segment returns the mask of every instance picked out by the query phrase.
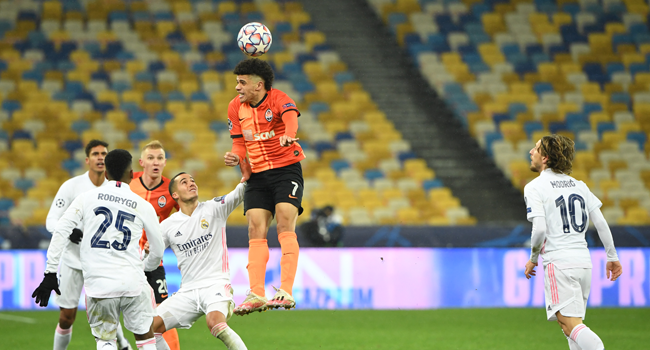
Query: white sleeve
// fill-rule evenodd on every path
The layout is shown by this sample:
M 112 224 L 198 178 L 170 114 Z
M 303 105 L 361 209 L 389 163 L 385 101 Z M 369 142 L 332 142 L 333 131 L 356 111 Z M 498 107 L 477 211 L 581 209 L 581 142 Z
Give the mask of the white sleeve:
M 69 180 L 60 186 L 60 187 L 51 205 L 50 209 L 46 218 L 46 227 L 47 231 L 53 234 L 55 229 L 56 229 L 58 220 L 61 218 L 66 210 L 71 204 L 74 199 L 75 198 L 71 198 L 72 191 L 69 190 Z M 71 233 L 71 229 L 69 233 L 67 234 Z
M 247 186 L 243 183 L 239 183 L 233 191 L 226 195 L 221 197 L 217 197 L 213 199 L 214 203 L 212 204 L 216 205 L 216 211 L 219 216 L 225 219 L 244 201 L 245 186 Z
M 540 216 L 535 216 L 532 221 L 531 244 L 531 252 L 530 261 L 534 263 L 538 263 L 538 258 L 542 247 L 545 240 L 546 227 L 546 223 L 545 218 Z
M 83 196 L 79 196 L 69 206 L 58 221 L 55 227 L 51 241 L 47 251 L 47 265 L 45 273 L 57 272 L 61 256 L 65 248 L 69 242 L 68 237 L 71 231 L 78 226 L 83 219 Z
M 524 189 L 524 197 L 526 205 L 527 219 L 532 222 L 534 217 L 545 217 L 544 207 L 542 198 L 537 190 L 529 183 Z
M 163 255 L 165 247 L 161 230 L 156 213 L 152 206 L 147 201 L 147 207 L 142 210 L 143 214 L 142 220 L 149 244 L 149 253 L 144 261 L 144 271 L 153 271 L 160 265 Z
M 619 261 L 614 244 L 612 235 L 609 227 L 607 222 L 599 208 L 596 208 L 589 213 L 591 220 L 596 228 L 601 241 L 605 248 L 607 256 L 607 261 Z

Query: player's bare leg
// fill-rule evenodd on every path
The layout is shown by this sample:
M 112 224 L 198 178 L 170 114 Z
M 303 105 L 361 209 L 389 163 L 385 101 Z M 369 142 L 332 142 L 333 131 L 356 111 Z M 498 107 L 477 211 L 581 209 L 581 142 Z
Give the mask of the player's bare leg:
M 174 327 L 173 329 L 172 329 L 162 332 L 162 336 L 170 350 L 180 350 L 180 344 L 177 330 Z M 155 305 L 157 307 L 161 304 L 159 303 Z
M 76 318 L 77 308 L 69 309 L 64 308 L 60 308 L 60 315 L 58 324 L 55 332 L 53 350 L 65 350 L 70 342 L 72 333 L 72 327 L 74 322 Z
M 155 340 L 156 348 L 158 350 L 170 350 L 168 345 L 162 334 L 166 332 L 167 330 L 164 323 L 163 319 L 159 316 L 155 316 L 153 320 L 152 327 L 153 332 Z
M 259 311 L 266 311 L 267 307 L 267 300 L 265 296 L 265 281 L 266 267 L 269 257 L 269 251 L 266 237 L 272 218 L 272 214 L 269 210 L 255 208 L 257 209 L 249 209 L 246 213 L 249 226 L 249 247 L 248 264 L 247 269 L 249 274 L 250 288 L 250 292 L 242 304 L 236 307 L 234 311 L 235 315 L 245 315 L 252 312 Z
M 276 295 L 266 304 L 270 308 L 282 308 L 289 309 L 295 307 L 295 301 L 292 295 L 292 290 L 298 263 L 299 251 L 299 247 L 295 230 L 296 223 L 298 216 L 298 209 L 292 203 L 278 203 L 276 206 L 276 214 L 278 238 L 280 243 L 282 252 L 281 261 L 281 285 L 279 289 L 276 288 Z
M 228 350 L 247 350 L 247 348 L 239 335 L 227 325 L 225 315 L 218 311 L 211 311 L 206 316 L 206 321 L 208 328 L 213 336 L 222 341 Z
M 136 341 L 136 345 L 138 349 L 145 350 L 154 350 L 158 349 L 157 341 L 154 335 L 153 326 L 153 321 L 152 325 L 147 333 L 143 334 L 134 334 Z M 162 342 L 164 343 L 166 347 L 166 343 Z
M 559 310 L 556 314 L 559 323 L 566 336 L 567 336 L 572 340 L 583 350 L 604 350 L 604 345 L 601 339 L 588 327 L 582 323 L 582 319 L 579 317 L 564 317 Z

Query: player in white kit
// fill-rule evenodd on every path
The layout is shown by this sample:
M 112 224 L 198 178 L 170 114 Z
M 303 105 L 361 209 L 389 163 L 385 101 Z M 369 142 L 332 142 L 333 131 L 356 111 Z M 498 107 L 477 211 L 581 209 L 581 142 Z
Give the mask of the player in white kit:
M 55 276 L 67 239 L 67 233 L 80 226 L 85 233 L 80 244 L 80 258 L 86 292 L 86 302 L 88 322 L 97 341 L 97 349 L 117 349 L 116 334 L 121 311 L 124 315 L 125 327 L 135 334 L 137 347 L 147 350 L 156 349 L 152 326 L 155 306 L 152 292 L 143 270 L 152 271 L 160 264 L 164 249 L 156 212 L 149 203 L 131 191 L 128 184 L 134 175 L 131 166 L 132 158 L 128 151 L 117 149 L 107 154 L 105 160 L 108 181 L 106 185 L 81 194 L 72 202 L 57 224 L 47 255 L 47 265 L 43 282 L 33 293 L 37 303 L 46 304 L 52 290 L 58 290 Z M 150 251 L 144 262 L 140 259 L 139 240 L 144 228 L 149 235 Z
M 541 174 L 525 186 L 524 193 L 527 210 L 527 219 L 532 222 L 531 257 L 525 268 L 525 274 L 528 279 L 536 275 L 535 269 L 540 253 L 543 258 L 547 317 L 549 321 L 557 320 L 567 339 L 571 350 L 604 350 L 603 342 L 592 330 L 582 323 L 585 316 L 590 287 L 592 265 L 585 235 L 590 219 L 594 224 L 607 253 L 606 276 L 614 282 L 622 273 L 622 267 L 618 259 L 610 229 L 600 210 L 602 203 L 583 182 L 570 177 L 574 155 L 574 142 L 569 138 L 556 134 L 542 137 L 530 151 L 532 171 Z
M 226 221 L 230 214 L 244 200 L 245 182 L 251 175 L 250 165 L 245 161 L 242 165 L 243 181 L 229 194 L 203 202 L 198 202 L 198 188 L 192 176 L 185 173 L 180 173 L 171 179 L 169 187 L 170 196 L 179 203 L 180 210 L 161 223 L 161 226 L 165 247 L 170 246 L 177 258 L 177 263 L 182 277 L 180 289 L 169 298 L 161 303 L 156 310 L 157 315 L 154 319 L 154 329 L 157 341 L 162 341 L 162 332 L 174 328 L 190 328 L 199 317 L 206 314 L 206 321 L 212 335 L 221 340 L 229 350 L 240 350 L 247 349 L 241 338 L 226 323 L 231 316 L 235 305 L 232 296 L 233 291 L 230 282 L 226 236 Z M 169 349 L 166 345 L 159 343 L 158 350 Z
M 67 245 L 65 254 L 60 265 L 59 274 L 61 295 L 54 297 L 60 308 L 59 322 L 56 327 L 53 346 L 53 350 L 66 350 L 71 339 L 72 327 L 75 320 L 83 285 L 83 280 L 79 255 L 79 245 L 82 235 L 81 227 L 76 227 L 70 234 L 70 241 Z M 65 211 L 79 194 L 98 187 L 106 185 L 104 159 L 107 153 L 108 143 L 98 140 L 92 140 L 85 146 L 86 162 L 90 170 L 85 173 L 70 179 L 62 184 L 53 201 L 46 220 L 46 229 L 53 235 L 58 221 Z M 121 349 L 130 349 L 129 343 L 124 337 L 121 327 L 118 327 L 118 341 Z

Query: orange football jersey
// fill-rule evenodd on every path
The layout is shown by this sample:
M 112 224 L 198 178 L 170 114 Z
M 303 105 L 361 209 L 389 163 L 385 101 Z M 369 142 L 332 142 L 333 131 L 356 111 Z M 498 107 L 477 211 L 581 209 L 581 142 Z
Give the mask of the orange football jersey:
M 243 137 L 251 164 L 252 172 L 257 173 L 271 169 L 283 167 L 300 161 L 305 158 L 303 150 L 297 142 L 287 147 L 280 146 L 279 139 L 285 132 L 285 125 L 281 116 L 288 111 L 295 111 L 300 115 L 295 103 L 288 95 L 278 89 L 271 89 L 256 106 L 252 106 L 248 103 L 241 103 L 238 96 L 229 103 L 228 118 L 228 125 L 232 139 Z
M 174 208 L 179 209 L 177 202 L 173 199 L 169 193 L 169 186 L 170 180 L 163 176 L 162 181 L 159 185 L 151 189 L 147 188 L 142 181 L 143 172 L 134 172 L 134 178 L 130 184 L 130 189 L 135 193 L 150 203 L 155 209 L 160 222 L 161 222 L 170 216 Z M 140 241 L 140 247 L 143 248 L 144 244 L 147 240 L 145 231 Z

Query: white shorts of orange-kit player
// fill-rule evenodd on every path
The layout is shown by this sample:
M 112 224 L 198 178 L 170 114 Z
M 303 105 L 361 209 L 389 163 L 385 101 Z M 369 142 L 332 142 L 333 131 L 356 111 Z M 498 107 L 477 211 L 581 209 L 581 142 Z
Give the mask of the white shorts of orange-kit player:
M 558 269 L 554 264 L 550 263 L 544 267 L 545 291 L 545 297 L 547 317 L 549 321 L 557 321 L 556 314 L 559 310 L 562 316 L 569 317 L 579 317 L 584 319 L 586 311 L 587 302 L 590 291 L 591 279 L 591 269 L 583 268 Z
M 232 294 L 232 288 L 229 281 L 221 281 L 209 287 L 200 288 L 188 290 L 180 290 L 161 303 L 156 309 L 157 315 L 162 318 L 167 330 L 174 328 L 188 329 L 202 316 L 214 311 L 218 311 L 222 313 L 227 320 L 231 317 L 235 306 Z
M 115 339 L 120 315 L 120 311 L 123 315 L 124 323 L 125 328 L 135 334 L 142 335 L 147 333 L 151 328 L 155 314 L 155 299 L 153 291 L 149 285 L 142 287 L 142 292 L 138 295 L 134 297 L 94 298 L 86 296 L 87 317 L 93 335 L 98 338 L 104 340 L 108 340 Z

